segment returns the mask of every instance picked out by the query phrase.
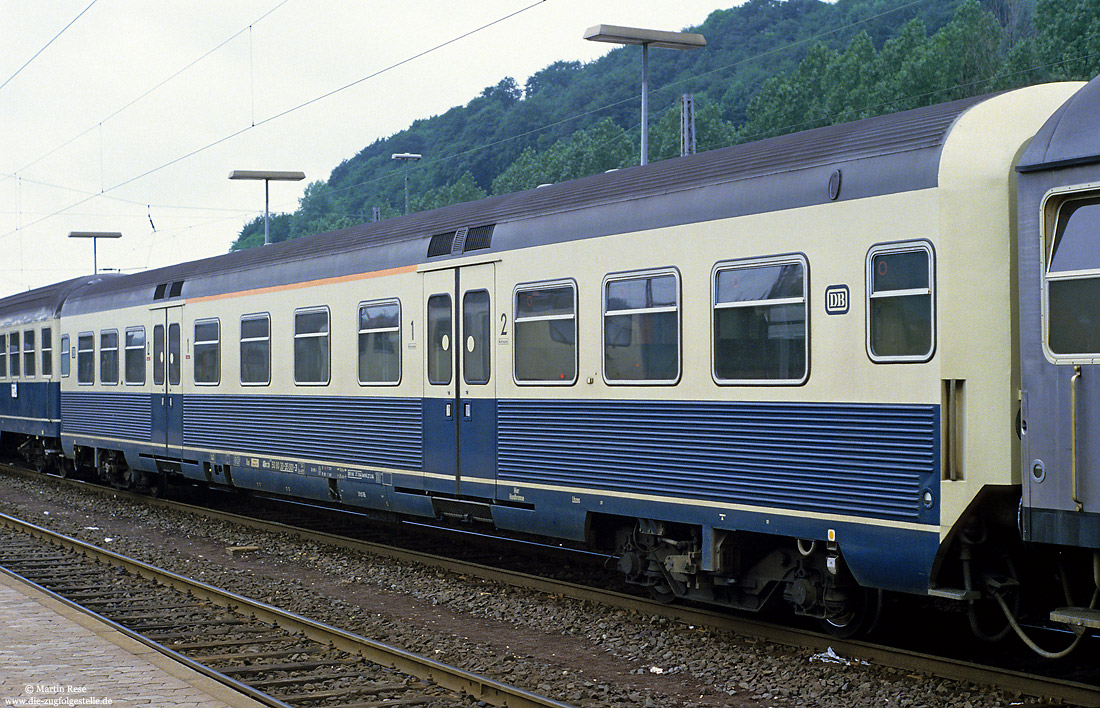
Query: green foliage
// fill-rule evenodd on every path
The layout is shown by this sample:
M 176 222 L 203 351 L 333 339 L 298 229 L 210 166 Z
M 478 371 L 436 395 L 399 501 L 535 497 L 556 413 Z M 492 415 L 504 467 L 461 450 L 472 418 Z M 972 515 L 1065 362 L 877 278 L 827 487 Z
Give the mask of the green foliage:
M 481 199 L 487 196 L 486 192 L 477 185 L 471 174 L 467 172 L 462 175 L 457 182 L 429 190 L 422 195 L 414 198 L 410 196 L 410 210 L 415 211 L 424 211 L 439 208 L 453 204 Z
M 917 3 L 901 0 L 749 0 L 736 8 L 714 11 L 697 30 L 707 37 L 708 46 L 699 52 L 652 51 L 650 57 L 650 160 L 655 161 L 679 156 L 679 95 L 687 92 L 695 95 L 697 147 L 703 150 L 1049 80 L 1088 79 L 1100 72 L 1100 9 L 1095 0 L 941 0 Z M 624 46 L 589 64 L 559 61 L 533 74 L 521 87 L 511 76 L 487 87 L 465 105 L 413 123 L 407 130 L 373 143 L 335 168 L 327 181 L 309 184 L 296 212 L 272 217 L 272 240 L 282 240 L 368 221 L 375 207 L 387 218 L 401 214 L 404 206 L 404 166 L 390 159 L 391 152 L 423 153 L 424 160 L 408 166 L 410 208 L 423 210 L 581 177 L 637 163 L 640 50 Z M 233 249 L 262 244 L 262 217 L 245 225 Z
M 976 0 L 967 0 L 958 7 L 952 20 L 929 37 L 921 20 L 912 20 L 877 51 L 868 33 L 860 33 L 840 52 L 821 44 L 815 45 L 794 71 L 769 79 L 750 102 L 747 117 L 739 132 L 743 141 L 854 120 L 985 93 L 1000 87 L 1006 56 L 1002 24 Z
M 636 163 L 637 153 L 630 136 L 610 119 L 606 118 L 589 130 L 579 131 L 568 138 L 559 141 L 540 153 L 529 147 L 493 182 L 493 193 L 500 194 L 521 191 L 537 187 L 541 184 L 555 183 L 590 175 Z

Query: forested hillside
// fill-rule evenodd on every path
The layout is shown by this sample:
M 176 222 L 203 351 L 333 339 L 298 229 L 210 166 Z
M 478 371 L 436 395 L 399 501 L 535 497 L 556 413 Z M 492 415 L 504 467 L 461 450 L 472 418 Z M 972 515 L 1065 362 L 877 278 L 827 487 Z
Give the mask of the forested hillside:
M 714 11 L 701 26 L 686 29 L 704 34 L 709 45 L 701 52 L 651 52 L 651 162 L 679 155 L 679 95 L 695 94 L 697 147 L 706 150 L 775 135 L 1051 80 L 1089 79 L 1100 72 L 1100 4 L 1092 0 L 839 0 L 834 5 L 814 0 L 751 0 L 738 7 Z M 387 219 L 403 211 L 403 170 L 389 156 L 396 152 L 420 152 L 426 157 L 409 170 L 410 209 L 416 211 L 571 179 L 637 163 L 639 50 L 625 47 L 591 63 L 557 62 L 530 77 L 523 87 L 507 76 L 472 100 L 441 115 L 416 121 L 406 130 L 372 144 L 334 169 L 328 181 L 309 184 L 296 212 L 272 217 L 272 239 L 277 241 L 350 226 L 370 219 L 373 206 Z M 261 217 L 245 226 L 233 248 L 250 247 L 264 242 Z

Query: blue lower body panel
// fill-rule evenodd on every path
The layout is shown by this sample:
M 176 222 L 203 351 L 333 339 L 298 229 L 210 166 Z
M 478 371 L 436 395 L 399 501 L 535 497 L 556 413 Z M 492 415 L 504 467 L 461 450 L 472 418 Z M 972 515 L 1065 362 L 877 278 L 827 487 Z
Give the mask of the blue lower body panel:
M 60 424 L 58 412 L 60 389 L 59 384 L 53 382 L 13 381 L 0 384 L 0 431 L 36 436 L 55 438 L 59 436 Z

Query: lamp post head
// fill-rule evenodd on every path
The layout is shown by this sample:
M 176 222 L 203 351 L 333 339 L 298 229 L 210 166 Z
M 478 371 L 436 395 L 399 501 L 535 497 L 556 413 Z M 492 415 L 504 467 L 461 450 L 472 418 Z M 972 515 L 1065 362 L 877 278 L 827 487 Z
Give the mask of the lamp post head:
M 259 180 L 282 181 L 302 181 L 305 177 L 305 173 L 298 171 L 275 171 L 253 170 L 232 170 L 228 178 L 232 180 Z
M 703 35 L 695 33 L 665 31 L 600 24 L 587 29 L 584 34 L 585 40 L 627 45 L 645 45 L 657 48 L 675 49 L 685 51 L 706 46 L 706 41 Z
M 410 161 L 418 161 L 422 158 L 422 154 L 412 153 L 394 153 L 390 156 L 392 160 L 399 160 L 407 162 Z

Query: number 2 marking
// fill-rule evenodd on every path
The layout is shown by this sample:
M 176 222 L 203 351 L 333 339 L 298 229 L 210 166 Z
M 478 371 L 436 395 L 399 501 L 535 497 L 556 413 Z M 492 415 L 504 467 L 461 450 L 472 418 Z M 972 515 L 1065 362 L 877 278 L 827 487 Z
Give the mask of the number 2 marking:
M 502 328 L 499 336 L 507 336 L 507 314 L 502 312 L 501 317 Z

